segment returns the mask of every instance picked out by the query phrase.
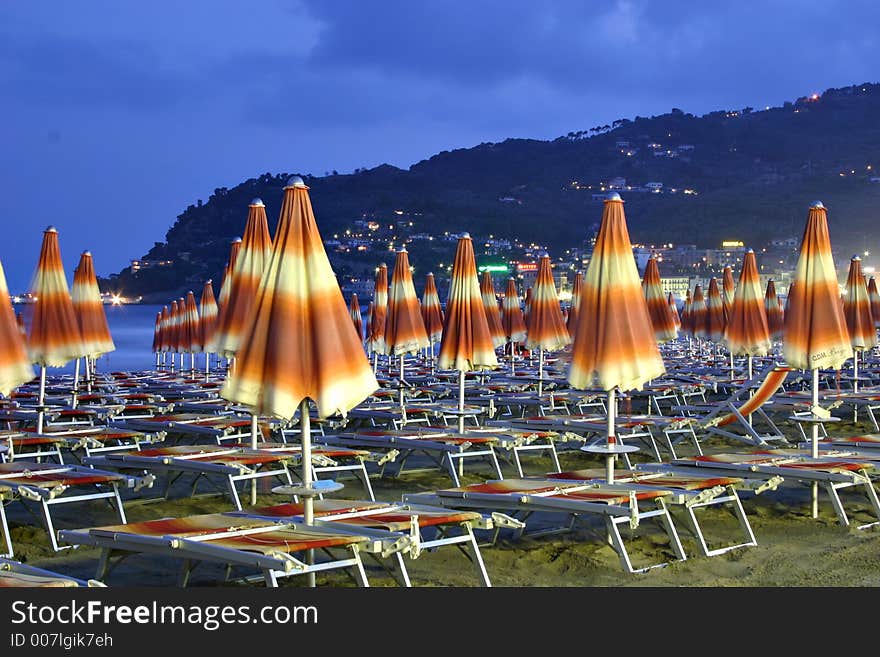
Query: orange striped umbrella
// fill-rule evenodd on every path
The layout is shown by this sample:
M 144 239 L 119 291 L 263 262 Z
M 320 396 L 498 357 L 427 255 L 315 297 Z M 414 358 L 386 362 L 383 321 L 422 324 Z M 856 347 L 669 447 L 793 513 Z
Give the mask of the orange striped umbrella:
M 377 270 L 374 291 L 372 320 L 370 326 L 369 348 L 375 354 L 386 353 L 384 337 L 388 303 L 388 286 L 387 267 L 386 263 L 381 263 Z
M 640 388 L 647 382 L 663 374 L 665 370 L 657 345 L 647 306 L 644 299 L 628 233 L 622 199 L 613 192 L 604 203 L 602 221 L 584 282 L 578 322 L 573 345 L 568 380 L 572 387 L 583 389 L 598 386 L 608 392 L 606 442 L 605 446 L 588 446 L 585 450 L 604 454 L 606 458 L 606 480 L 613 483 L 614 457 L 625 447 L 617 444 L 615 433 L 616 391 Z
M 508 279 L 505 296 L 503 300 L 502 325 L 505 334 L 505 338 L 510 342 L 515 343 L 519 343 L 525 340 L 526 336 L 526 328 L 520 303 L 520 299 L 517 292 L 515 280 L 512 277 Z
M 369 334 L 370 328 L 372 324 L 373 312 L 373 307 L 374 305 L 372 300 L 368 305 L 365 328 L 367 333 L 366 338 L 369 339 Z
M 642 283 L 643 291 L 654 333 L 655 339 L 659 342 L 674 340 L 677 336 L 675 321 L 670 311 L 670 307 L 666 297 L 663 292 L 657 260 L 652 256 L 647 263 Z
M 707 308 L 706 319 L 706 329 L 707 337 L 711 342 L 720 343 L 724 338 L 725 322 L 723 306 L 723 300 L 718 285 L 717 279 L 713 278 L 710 282 L 706 304 Z
M 837 277 L 832 257 L 826 210 L 819 201 L 810 208 L 794 279 L 789 289 L 788 306 L 784 320 L 784 356 L 790 366 L 800 369 L 838 368 L 853 355 L 844 317 L 840 309 Z
M 872 275 L 868 282 L 868 292 L 873 322 L 875 327 L 880 327 L 880 293 L 878 290 L 875 279 Z
M 678 310 L 673 293 L 669 291 L 667 299 L 667 302 L 673 322 L 677 331 L 682 328 L 682 321 L 680 316 Z
M 216 329 L 216 325 L 218 314 L 218 306 L 214 296 L 212 280 L 208 279 L 204 284 L 199 303 L 199 339 L 202 345 L 206 347 L 211 344 Z M 210 353 L 205 348 L 205 354 Z
M 472 241 L 468 234 L 464 233 L 459 239 L 454 261 L 442 338 L 437 365 L 442 369 L 454 369 L 459 371 L 459 432 L 464 432 L 464 372 L 476 369 L 497 368 L 498 363 L 485 311 L 484 303 L 478 279 Z
M 739 281 L 731 307 L 730 316 L 726 332 L 726 341 L 731 354 L 752 356 L 768 354 L 771 347 L 770 334 L 764 305 L 755 255 L 751 248 L 745 254 Z
M 222 389 L 221 395 L 228 400 L 245 404 L 253 409 L 251 434 L 252 446 L 256 447 L 257 413 L 291 419 L 299 409 L 302 450 L 302 485 L 314 493 L 305 495 L 304 519 L 307 525 L 313 523 L 313 496 L 319 492 L 312 489 L 311 427 L 309 398 L 315 403 L 319 418 L 346 413 L 379 387 L 354 328 L 349 312 L 326 253 L 315 219 L 307 187 L 300 176 L 292 176 L 286 185 L 274 243 L 261 284 L 243 326 L 241 345 L 236 357 L 236 367 Z M 251 500 L 255 504 L 256 489 L 252 487 Z
M 240 249 L 242 241 L 240 237 L 236 237 L 231 243 L 230 248 L 230 254 L 224 269 L 224 274 L 219 294 L 217 298 L 218 309 L 226 304 L 228 300 L 231 283 L 231 273 L 234 269 Z
M 89 251 L 84 251 L 75 272 L 71 295 L 72 303 L 77 320 L 86 356 L 96 358 L 103 354 L 114 351 L 115 346 L 110 333 L 96 278 L 92 257 Z
M 575 277 L 572 289 L 572 295 L 566 324 L 569 335 L 573 338 L 577 322 L 583 282 L 583 273 L 579 271 Z
M 171 303 L 168 328 L 168 338 L 169 352 L 178 353 L 180 344 L 179 340 L 180 334 L 180 324 L 181 314 L 178 301 L 174 299 Z M 174 359 L 172 356 L 172 367 L 174 363 Z
M 200 331 L 198 309 L 193 292 L 189 291 L 187 294 L 185 304 L 181 325 L 182 329 L 181 334 L 182 334 L 181 341 L 183 346 L 183 350 L 193 355 L 196 353 L 201 353 L 203 349 L 200 338 Z
M 43 367 L 62 367 L 69 361 L 85 355 L 85 351 L 63 268 L 58 240 L 58 233 L 54 227 L 49 227 L 44 233 L 43 241 L 39 260 L 31 286 L 31 292 L 37 299 L 34 308 L 28 341 L 31 361 Z
M 484 271 L 481 278 L 480 284 L 480 288 L 486 317 L 492 339 L 493 346 L 497 348 L 505 344 L 506 338 L 502 324 L 500 311 L 492 277 L 490 271 Z
M 877 344 L 876 332 L 871 312 L 871 306 L 865 279 L 862 273 L 861 258 L 855 255 L 851 260 L 846 285 L 843 308 L 844 316 L 851 346 L 855 350 L 863 350 L 871 348 Z
M 540 350 L 557 351 L 570 344 L 571 340 L 562 317 L 560 305 L 552 273 L 549 255 L 543 255 L 540 260 L 538 273 L 530 298 L 530 311 L 527 321 L 527 334 L 526 347 L 531 350 L 536 348 Z
M 693 325 L 691 317 L 692 298 L 690 289 L 687 289 L 685 298 L 682 309 L 681 320 L 682 329 L 691 336 L 693 336 Z
M 708 338 L 707 323 L 708 307 L 701 287 L 698 283 L 695 287 L 688 313 L 690 330 L 691 334 L 696 338 Z
M 349 308 L 351 319 L 357 335 L 360 341 L 363 342 L 363 322 L 358 298 L 356 293 L 352 293 L 350 300 Z
M 734 299 L 736 286 L 734 280 L 732 269 L 729 265 L 724 267 L 722 281 L 722 296 L 724 312 L 724 318 L 725 324 L 727 323 Z
M 413 354 L 430 345 L 419 306 L 412 278 L 406 247 L 401 247 L 397 254 L 389 290 L 388 309 L 385 324 L 385 353 L 390 356 L 402 356 L 408 353 Z
M 774 282 L 771 278 L 768 282 L 764 298 L 765 312 L 768 324 L 768 329 L 772 340 L 781 340 L 783 332 L 783 311 L 781 301 L 777 296 Z
M 437 289 L 433 273 L 427 273 L 426 278 L 421 307 L 423 321 L 430 343 L 439 342 L 442 336 L 443 324 L 443 314 Z
M 532 291 L 532 287 L 528 287 L 525 292 L 523 303 L 523 317 L 527 327 L 528 325 L 528 318 L 531 308 Z
M 568 379 L 573 387 L 584 389 L 598 385 L 605 390 L 629 390 L 639 388 L 645 383 L 663 374 L 665 370 L 654 336 L 653 329 L 641 288 L 626 224 L 623 203 L 618 194 L 612 194 L 604 203 L 602 222 L 584 282 L 581 304 Z
M 170 309 L 168 305 L 164 305 L 161 314 L 162 317 L 160 325 L 160 348 L 162 352 L 167 352 L 171 350 L 170 340 L 171 320 Z
M 18 386 L 31 380 L 35 376 L 28 355 L 26 345 L 17 322 L 15 313 L 12 306 L 2 264 L 0 264 L 0 394 L 7 396 Z
M 154 327 L 154 333 L 152 347 L 152 351 L 156 353 L 157 357 L 156 366 L 159 367 L 160 363 L 160 356 L 162 344 L 162 312 L 158 311 L 156 317 Z
M 234 357 L 240 345 L 243 325 L 257 292 L 266 265 L 272 249 L 272 238 L 269 232 L 265 206 L 261 200 L 257 198 L 250 203 L 247 220 L 240 247 L 234 265 L 230 264 L 231 280 L 228 302 L 220 306 L 214 339 L 208 350 L 228 358 Z

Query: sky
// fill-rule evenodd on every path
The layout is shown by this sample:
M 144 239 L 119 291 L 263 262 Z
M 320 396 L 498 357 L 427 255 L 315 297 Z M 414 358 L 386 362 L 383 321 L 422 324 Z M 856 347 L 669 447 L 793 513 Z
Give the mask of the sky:
M 719 109 L 773 106 L 827 88 L 880 80 L 880 3 L 761 0 L 722 3 L 650 0 L 559 1 L 481 0 L 470 2 L 387 0 L 124 1 L 100 0 L 0 2 L 0 182 L 4 213 L 0 257 L 12 292 L 26 291 L 36 264 L 44 228 L 58 228 L 63 259 L 70 278 L 82 250 L 91 250 L 99 276 L 118 271 L 163 238 L 180 212 L 218 189 L 267 172 L 342 173 L 386 163 L 405 168 L 438 152 L 516 137 L 548 139 L 622 118 L 660 114 L 676 107 L 696 115 Z

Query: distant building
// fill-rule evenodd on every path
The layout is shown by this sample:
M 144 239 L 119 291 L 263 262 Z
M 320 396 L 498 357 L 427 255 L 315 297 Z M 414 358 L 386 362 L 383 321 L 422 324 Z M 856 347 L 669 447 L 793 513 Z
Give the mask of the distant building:
M 663 182 L 648 182 L 643 186 L 647 189 L 653 192 L 660 192 L 663 187 Z
M 150 269 L 160 267 L 169 267 L 174 264 L 174 260 L 131 260 L 131 271 L 134 273 L 144 269 Z
M 660 280 L 663 291 L 666 296 L 671 292 L 676 299 L 684 299 L 690 287 L 690 278 L 687 276 L 673 276 L 671 277 L 661 277 Z
M 626 188 L 626 178 L 622 177 L 615 177 L 610 180 L 607 185 L 608 189 L 615 190 L 622 190 Z

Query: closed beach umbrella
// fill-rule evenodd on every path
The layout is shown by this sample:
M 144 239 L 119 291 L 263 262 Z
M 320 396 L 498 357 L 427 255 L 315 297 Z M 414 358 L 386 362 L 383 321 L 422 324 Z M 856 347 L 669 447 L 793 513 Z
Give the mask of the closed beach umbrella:
M 725 319 L 723 305 L 724 302 L 719 289 L 717 279 L 713 278 L 710 282 L 706 303 L 707 308 L 706 317 L 706 328 L 707 338 L 711 341 L 717 344 L 724 340 Z
M 161 312 L 160 330 L 160 350 L 163 354 L 162 361 L 163 366 L 165 365 L 166 355 L 171 350 L 170 339 L 170 332 L 171 320 L 170 309 L 168 305 L 164 305 Z M 172 358 L 172 366 L 173 364 L 173 356 Z
M 370 323 L 370 329 L 369 346 L 374 355 L 374 372 L 377 364 L 377 354 L 386 353 L 384 337 L 388 303 L 388 286 L 387 267 L 386 263 L 381 263 L 377 269 L 374 290 L 372 319 Z
M 361 315 L 360 304 L 356 293 L 352 293 L 349 305 L 349 310 L 353 325 L 353 326 L 360 341 L 363 342 L 363 320 Z
M 85 251 L 81 256 L 74 278 L 71 294 L 72 303 L 82 338 L 85 354 L 95 359 L 101 355 L 115 350 L 115 346 L 110 333 L 96 277 L 91 252 Z
M 752 357 L 756 355 L 765 355 L 770 351 L 771 342 L 754 250 L 749 249 L 745 255 L 739 281 L 731 307 L 730 316 L 726 331 L 726 341 L 731 354 L 749 356 L 748 378 L 752 378 Z
M 157 312 L 154 327 L 154 333 L 153 337 L 152 350 L 156 355 L 156 367 L 159 368 L 160 364 L 160 356 L 162 349 L 162 311 Z
M 178 300 L 172 300 L 170 307 L 168 326 L 168 339 L 167 337 L 168 350 L 171 354 L 171 365 L 173 371 L 175 362 L 174 354 L 179 353 L 179 344 L 180 322 L 181 318 Z
M 216 329 L 216 325 L 218 314 L 218 306 L 214 295 L 212 282 L 209 278 L 204 284 L 199 303 L 199 331 L 200 341 L 204 348 L 205 354 L 205 370 L 207 378 L 210 371 L 210 353 L 207 348 L 211 343 Z
M 657 343 L 673 340 L 677 337 L 677 331 L 667 298 L 663 293 L 658 266 L 655 257 L 650 257 L 647 263 L 642 283 L 642 288 Z
M 414 354 L 430 345 L 415 290 L 406 249 L 402 247 L 398 250 L 389 290 L 388 307 L 385 323 L 385 353 L 389 356 L 400 356 L 400 380 L 405 381 L 404 357 L 407 353 Z
M 531 309 L 532 287 L 528 287 L 525 292 L 523 303 L 523 317 L 527 327 L 528 325 L 528 317 Z
M 234 269 L 240 249 L 242 240 L 239 236 L 231 241 L 230 250 L 230 254 L 224 269 L 224 275 L 219 294 L 217 298 L 218 310 L 224 306 L 228 301 L 230 288 L 232 283 L 232 278 L 231 273 Z
M 690 289 L 687 289 L 685 298 L 682 309 L 681 318 L 681 329 L 691 336 L 693 336 L 693 326 L 691 318 L 691 314 L 692 298 Z
M 508 279 L 502 310 L 502 327 L 504 331 L 506 340 L 511 344 L 511 371 L 513 374 L 514 368 L 516 345 L 524 341 L 526 337 L 526 328 L 520 304 L 520 300 L 517 292 L 515 280 L 512 277 Z
M 864 275 L 862 273 L 861 260 L 857 255 L 851 259 L 844 296 L 843 311 L 850 343 L 855 353 L 853 359 L 854 369 L 853 390 L 858 393 L 858 352 L 870 349 L 877 344 L 876 331 L 872 317 L 870 301 Z
M 615 436 L 615 392 L 641 388 L 646 383 L 664 373 L 665 368 L 656 343 L 652 324 L 643 295 L 628 233 L 622 200 L 618 193 L 612 193 L 604 203 L 602 221 L 585 278 L 568 379 L 571 386 L 580 389 L 599 387 L 608 392 L 608 418 L 605 445 L 596 450 L 606 455 L 606 480 L 612 484 L 614 459 L 619 450 Z
M 34 373 L 20 329 L 11 302 L 3 268 L 0 263 L 0 394 L 7 396 L 20 385 L 33 379 Z
M 480 289 L 487 321 L 494 348 L 500 347 L 505 344 L 506 338 L 501 320 L 501 314 L 496 294 L 492 277 L 490 271 L 484 271 L 480 281 Z
M 203 346 L 201 342 L 198 309 L 193 292 L 189 291 L 186 298 L 183 321 L 183 342 L 185 345 L 185 351 L 191 354 L 191 370 L 195 370 L 195 354 L 203 352 Z
M 31 292 L 36 298 L 28 341 L 29 355 L 32 362 L 40 365 L 40 383 L 39 406 L 43 407 L 45 396 L 45 381 L 46 367 L 62 367 L 71 360 L 81 358 L 85 353 L 62 262 L 57 232 L 54 227 L 48 227 L 44 233 L 40 256 L 31 286 Z M 42 410 L 38 414 L 38 433 L 42 433 L 44 416 Z
M 734 299 L 736 286 L 734 280 L 732 268 L 729 265 L 724 267 L 722 281 L 722 296 L 724 311 L 724 315 L 725 325 L 729 320 L 729 315 Z
M 693 337 L 698 338 L 708 338 L 707 316 L 708 312 L 707 304 L 703 294 L 702 288 L 698 283 L 694 289 L 692 298 L 688 313 L 689 323 Z
M 682 323 L 674 296 L 672 292 L 668 292 L 667 302 L 676 330 L 682 329 Z
M 231 401 L 248 405 L 253 409 L 252 445 L 256 444 L 256 415 L 263 414 L 291 419 L 299 409 L 301 431 L 305 522 L 312 525 L 313 517 L 312 467 L 309 398 L 315 403 L 319 418 L 345 413 L 375 391 L 378 385 L 352 323 L 349 312 L 329 261 L 315 220 L 307 187 L 299 176 L 287 180 L 275 240 L 263 280 L 243 327 L 241 343 L 234 372 L 226 380 L 220 396 Z
M 570 335 L 573 338 L 574 333 L 577 322 L 583 282 L 583 272 L 577 271 L 572 288 L 572 296 L 567 318 L 566 319 L 566 325 Z
M 433 344 L 440 341 L 442 335 L 443 323 L 443 314 L 437 289 L 433 273 L 428 273 L 426 277 L 424 290 L 422 299 L 421 310 L 423 321 L 433 351 Z
M 464 432 L 464 372 L 476 369 L 496 368 L 498 364 L 485 312 L 484 303 L 477 275 L 472 239 L 466 232 L 459 239 L 455 256 L 438 361 L 438 366 L 442 369 L 459 370 L 459 432 Z
M 231 283 L 228 302 L 220 306 L 214 339 L 208 350 L 228 358 L 234 357 L 240 345 L 244 320 L 247 316 L 256 294 L 272 248 L 272 239 L 269 232 L 264 203 L 258 198 L 251 202 L 239 252 L 235 260 L 234 267 L 230 264 Z
M 826 210 L 823 204 L 817 201 L 810 207 L 793 282 L 789 289 L 788 304 L 784 319 L 784 338 L 783 353 L 788 364 L 794 368 L 812 371 L 812 410 L 815 415 L 827 416 L 828 412 L 818 406 L 818 370 L 825 368 L 839 369 L 852 354 L 844 316 L 840 308 L 837 276 L 832 255 Z M 818 423 L 812 424 L 811 454 L 814 458 L 818 456 Z M 818 488 L 813 485 L 812 516 L 818 517 Z
M 365 331 L 366 331 L 365 338 L 367 341 L 367 349 L 369 353 L 369 344 L 370 328 L 372 324 L 374 303 L 371 301 L 368 305 L 366 316 Z
M 768 282 L 764 298 L 764 305 L 771 339 L 778 341 L 782 339 L 783 331 L 783 312 L 781 302 L 776 293 L 775 284 L 771 278 Z
M 532 289 L 529 315 L 526 322 L 527 332 L 526 346 L 530 350 L 539 349 L 539 374 L 538 391 L 539 397 L 543 392 L 543 369 L 544 351 L 559 351 L 572 342 L 562 316 L 561 309 L 552 273 L 550 258 L 545 254 L 541 258 L 535 283 Z
M 868 282 L 868 293 L 871 309 L 872 319 L 875 327 L 880 327 L 880 293 L 878 290 L 875 279 L 872 275 Z

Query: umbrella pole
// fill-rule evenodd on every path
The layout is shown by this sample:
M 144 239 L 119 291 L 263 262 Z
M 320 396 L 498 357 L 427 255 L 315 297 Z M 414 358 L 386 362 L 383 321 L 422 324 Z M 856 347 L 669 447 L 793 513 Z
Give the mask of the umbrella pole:
M 205 379 L 207 383 L 209 381 L 210 373 L 210 353 L 205 351 Z
M 86 355 L 85 359 L 86 371 L 85 373 L 86 389 L 88 393 L 92 393 L 92 384 L 96 370 L 96 360 Z
M 607 438 L 607 444 L 609 447 L 616 444 L 615 433 L 616 390 L 613 387 L 608 393 L 607 424 L 606 434 Z M 606 480 L 608 484 L 614 484 L 614 462 L 615 456 L 612 452 L 606 455 Z
M 819 425 L 816 421 L 811 424 L 811 455 L 813 459 L 818 458 Z M 818 369 L 812 369 L 812 400 L 811 413 L 815 413 L 814 409 L 818 406 Z M 812 487 L 812 506 L 811 510 L 813 518 L 818 518 L 818 482 L 813 482 Z
M 543 347 L 539 347 L 539 366 L 538 395 L 540 399 L 543 393 L 543 375 L 544 353 Z
M 191 359 L 191 374 L 194 375 L 195 371 L 195 354 L 196 353 L 192 352 L 190 353 Z
M 735 371 L 734 356 L 733 352 L 730 352 L 730 361 L 731 379 L 733 379 L 735 375 Z
M 859 350 L 854 350 L 853 367 L 853 392 L 858 394 L 858 374 L 859 354 Z
M 161 352 L 157 350 L 156 355 L 156 367 L 157 371 L 159 370 L 160 366 L 160 356 Z
M 754 375 L 753 372 L 753 357 L 750 353 L 747 358 L 747 373 L 748 381 L 751 381 Z M 749 425 L 752 425 L 752 414 L 749 414 L 748 419 Z M 750 398 L 754 396 L 754 392 L 750 389 Z
M 45 365 L 41 365 L 40 374 L 40 382 L 38 402 L 38 408 L 39 408 L 37 420 L 37 434 L 42 434 L 44 422 L 44 412 L 43 408 L 45 399 L 45 392 L 46 370 Z
M 458 408 L 459 412 L 458 421 L 458 429 L 459 433 L 464 433 L 464 406 L 465 384 L 465 374 L 464 370 L 459 370 L 459 401 Z
M 251 448 L 255 450 L 257 449 L 257 437 L 259 429 L 258 424 L 258 417 L 256 413 L 252 413 L 251 418 Z M 251 480 L 250 500 L 251 506 L 255 506 L 257 502 L 257 482 L 256 478 Z
M 511 340 L 510 346 L 511 352 L 510 350 L 511 370 L 511 375 L 515 375 L 515 360 L 516 342 Z
M 72 390 L 72 394 L 71 407 L 75 409 L 77 405 L 77 394 L 79 382 L 80 372 L 80 358 L 76 358 L 74 382 Z
M 302 452 L 302 479 L 303 487 L 307 489 L 312 487 L 311 437 L 309 406 L 307 397 L 300 404 L 300 417 Z M 314 524 L 313 509 L 313 496 L 308 494 L 304 496 L 304 521 L 306 525 Z M 315 588 L 315 575 L 313 571 L 306 574 L 307 586 Z M 306 563 L 310 565 L 314 563 L 314 553 L 309 549 L 306 553 Z

